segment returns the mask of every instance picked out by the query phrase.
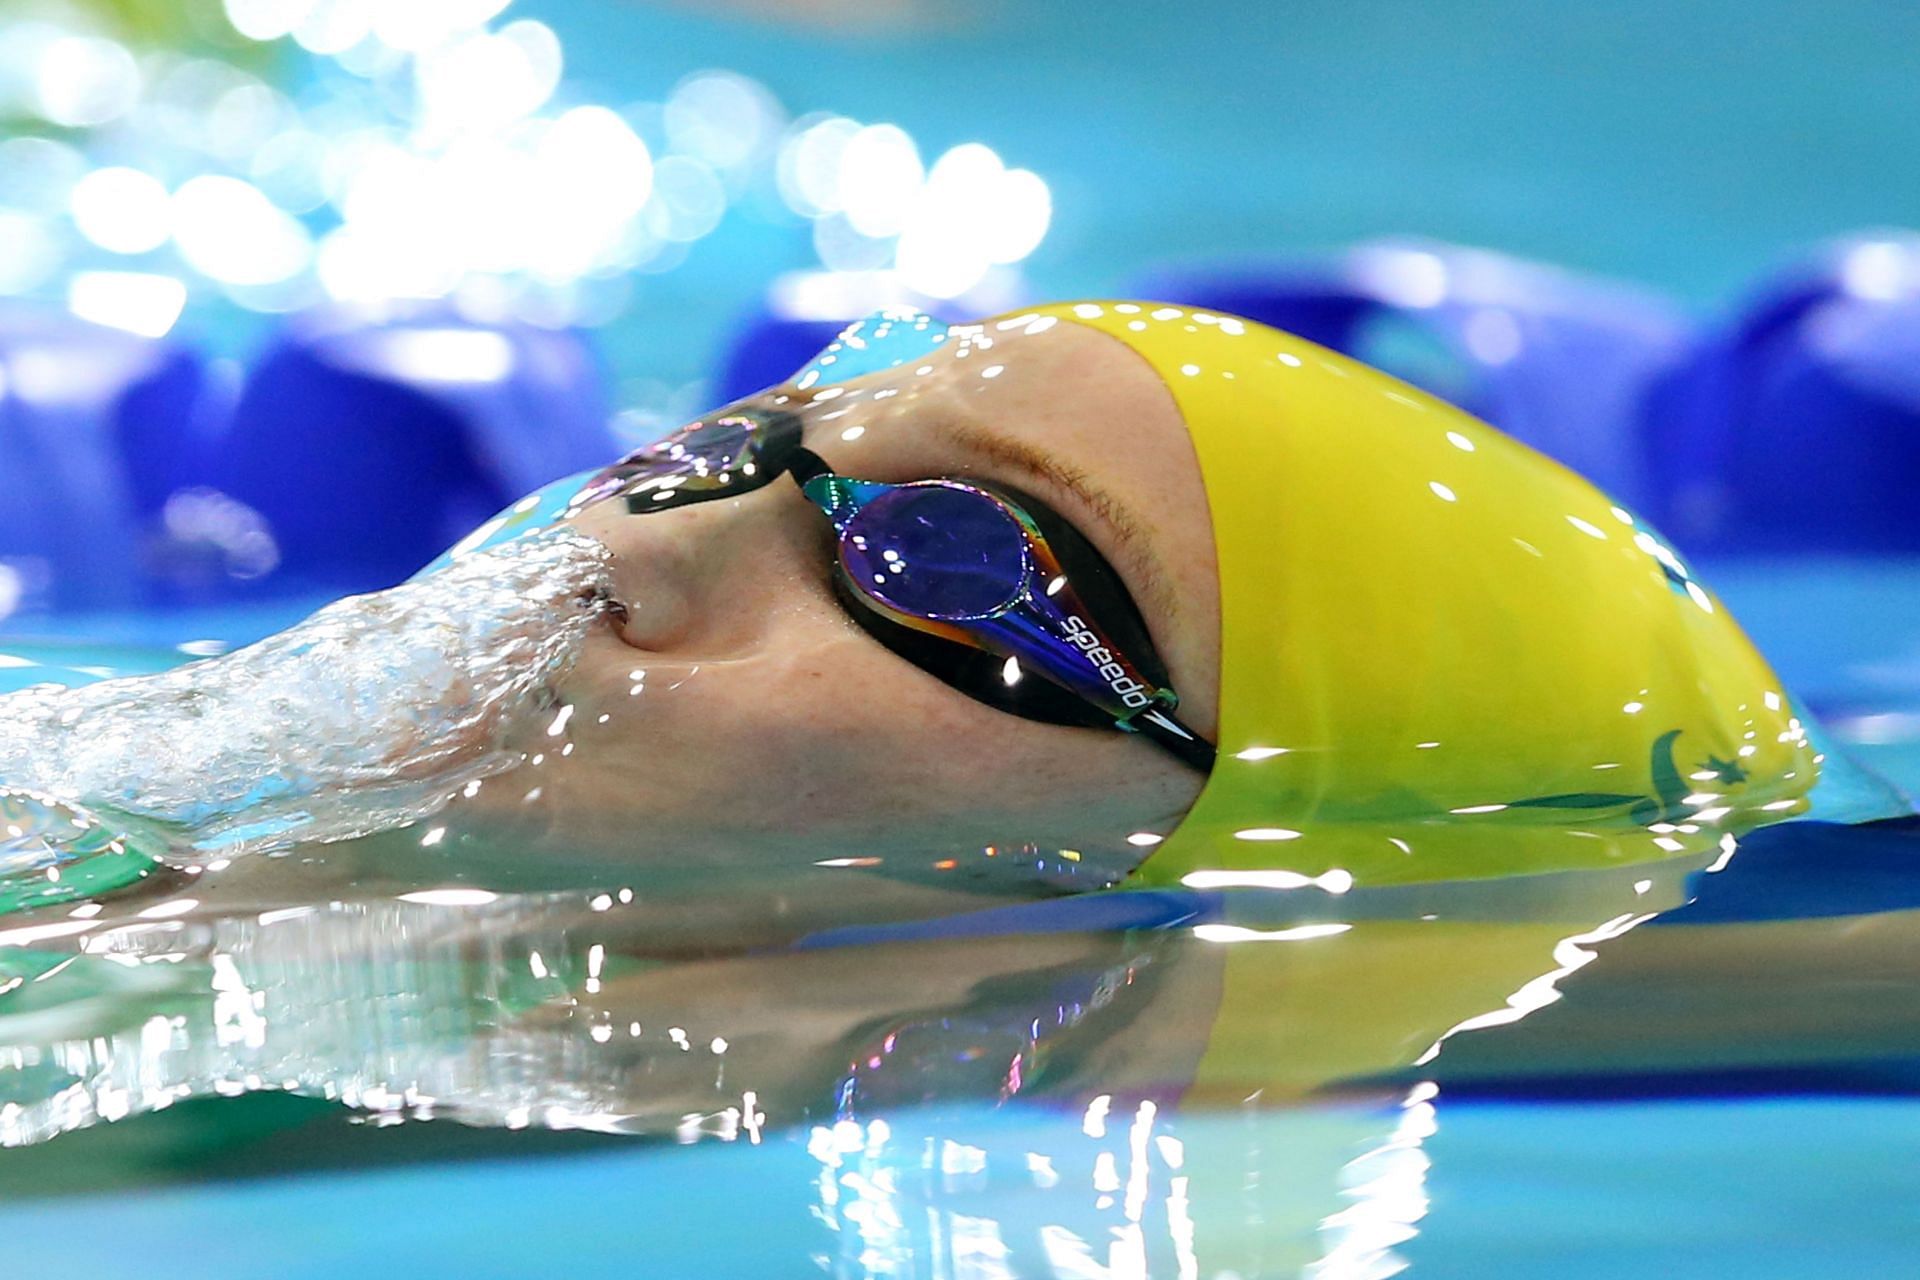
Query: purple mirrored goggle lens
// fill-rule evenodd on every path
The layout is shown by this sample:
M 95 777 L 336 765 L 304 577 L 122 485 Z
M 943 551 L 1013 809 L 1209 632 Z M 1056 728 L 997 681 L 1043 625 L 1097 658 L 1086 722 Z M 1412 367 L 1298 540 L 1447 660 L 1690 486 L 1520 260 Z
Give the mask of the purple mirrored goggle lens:
M 1006 507 L 978 492 L 952 485 L 928 484 L 886 489 L 863 506 L 842 525 L 839 550 L 843 570 L 859 589 L 899 612 L 938 621 L 963 622 L 995 617 L 1020 598 L 1031 573 L 1028 534 Z
M 1212 748 L 1171 715 L 1177 700 L 1172 691 L 1147 676 L 1097 628 L 1032 516 L 995 492 L 953 479 L 891 485 L 839 476 L 809 450 L 797 448 L 789 469 L 803 491 L 835 523 L 843 582 L 896 629 L 877 632 L 886 644 L 980 699 L 1009 710 L 1068 724 L 1097 707 L 1119 727 L 1147 733 L 1198 768 L 1211 768 Z M 954 649 L 934 651 L 904 639 L 903 628 L 957 643 Z M 1024 678 L 1029 671 L 1060 691 L 1054 699 L 1039 699 Z M 1081 712 L 1064 719 L 1057 696 L 1066 696 Z M 959 653 L 987 659 L 991 674 Z
M 703 475 L 717 474 L 734 466 L 747 451 L 758 422 L 739 416 L 727 416 L 708 423 L 698 424 L 648 447 L 642 452 L 646 458 L 681 467 L 692 473 Z
M 668 508 L 707 498 L 722 490 L 748 491 L 778 474 L 778 465 L 761 466 L 762 457 L 773 444 L 798 440 L 798 423 L 789 416 L 728 413 L 696 423 L 631 453 L 591 478 L 568 503 L 568 515 L 609 498 L 623 495 L 634 513 Z

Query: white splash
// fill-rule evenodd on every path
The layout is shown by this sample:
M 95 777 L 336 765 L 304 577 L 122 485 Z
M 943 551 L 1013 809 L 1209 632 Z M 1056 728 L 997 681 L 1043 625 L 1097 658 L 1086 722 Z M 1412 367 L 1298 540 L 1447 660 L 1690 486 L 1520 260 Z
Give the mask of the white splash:
M 602 544 L 568 528 L 559 527 L 455 560 L 445 568 L 387 591 L 340 600 L 287 631 L 242 650 L 152 676 L 118 679 L 72 689 L 39 686 L 0 698 L 0 781 L 167 824 L 199 850 L 270 852 L 298 841 L 346 839 L 423 817 L 442 806 L 453 788 L 518 762 L 505 744 L 515 726 L 548 706 L 552 685 L 574 665 L 590 627 L 611 600 L 610 555 Z

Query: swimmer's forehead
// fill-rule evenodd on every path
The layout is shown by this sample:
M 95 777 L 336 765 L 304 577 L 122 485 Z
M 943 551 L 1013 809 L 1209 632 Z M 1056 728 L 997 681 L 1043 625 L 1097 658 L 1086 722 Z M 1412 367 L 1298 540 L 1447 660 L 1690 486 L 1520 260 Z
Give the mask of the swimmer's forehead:
M 885 454 L 882 464 L 918 463 L 921 474 L 875 475 L 879 479 L 921 478 L 928 474 L 977 474 L 1025 489 L 1057 505 L 1119 568 L 1147 615 L 1168 621 L 1194 605 L 1176 589 L 1183 567 L 1157 546 L 1167 525 L 1193 521 L 1199 474 L 1177 407 L 1152 367 L 1124 342 L 1090 328 L 1030 317 L 949 327 L 944 340 L 886 367 L 852 374 L 844 337 L 787 382 L 741 402 L 744 407 L 779 408 L 801 418 L 810 447 L 855 457 Z M 1169 481 L 1186 469 L 1189 493 Z

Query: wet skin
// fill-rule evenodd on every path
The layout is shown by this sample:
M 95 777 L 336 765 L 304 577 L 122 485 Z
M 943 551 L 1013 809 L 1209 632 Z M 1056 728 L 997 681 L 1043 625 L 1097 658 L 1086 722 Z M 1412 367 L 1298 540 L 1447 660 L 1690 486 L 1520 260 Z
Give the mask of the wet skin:
M 586 510 L 574 523 L 612 548 L 625 618 L 596 633 L 557 697 L 575 708 L 561 736 L 540 723 L 522 744 L 530 764 L 490 784 L 449 816 L 483 815 L 489 834 L 596 857 L 654 859 L 656 849 L 710 868 L 739 862 L 758 870 L 851 855 L 922 867 L 989 845 L 1076 849 L 1129 863 L 1140 855 L 1129 834 L 1171 831 L 1198 793 L 1201 777 L 1138 735 L 1035 723 L 980 704 L 893 654 L 853 623 L 832 592 L 830 526 L 788 479 L 738 497 L 634 517 L 618 499 Z M 1034 333 L 1003 331 L 955 338 L 927 359 L 834 387 L 768 393 L 807 420 L 805 442 L 843 474 L 896 482 L 945 475 L 994 479 L 1035 494 L 1077 526 L 1127 582 L 1169 667 L 1185 719 L 1208 736 L 1215 730 L 1219 609 L 1212 537 L 1198 465 L 1171 396 L 1145 362 L 1113 339 L 1069 324 Z
M 1061 871 L 1061 848 L 1081 854 L 1066 887 L 1098 888 L 1126 874 L 1145 852 L 1129 835 L 1172 831 L 1200 791 L 1201 776 L 1138 734 L 1035 723 L 976 702 L 888 650 L 851 620 L 831 590 L 832 532 L 822 514 L 785 479 L 739 496 L 635 517 L 619 499 L 585 510 L 573 523 L 611 548 L 619 603 L 553 692 L 554 706 L 513 743 L 527 758 L 425 822 L 362 839 L 306 846 L 197 875 L 169 872 L 107 903 L 103 920 L 143 909 L 155 896 L 192 895 L 208 910 L 242 912 L 326 896 L 381 897 L 433 884 L 472 884 L 506 892 L 631 885 L 658 914 L 657 954 L 713 954 L 845 923 L 946 914 L 1021 893 L 1059 892 L 1032 872 L 1037 855 Z M 1138 355 L 1107 336 L 1065 323 L 1042 331 L 965 331 L 925 359 L 829 388 L 768 392 L 806 420 L 805 443 L 842 473 L 891 483 L 944 475 L 1001 481 L 1038 497 L 1081 531 L 1127 584 L 1167 665 L 1186 722 L 1210 738 L 1217 725 L 1218 596 L 1211 527 L 1197 462 L 1171 394 Z

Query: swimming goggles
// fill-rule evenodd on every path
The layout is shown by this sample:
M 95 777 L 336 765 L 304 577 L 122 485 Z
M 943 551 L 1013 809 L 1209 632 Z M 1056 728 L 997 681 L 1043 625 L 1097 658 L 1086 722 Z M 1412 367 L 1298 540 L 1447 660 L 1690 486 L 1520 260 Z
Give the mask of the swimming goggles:
M 698 422 L 630 455 L 593 477 L 568 504 L 571 512 L 617 496 L 637 515 L 752 491 L 787 473 L 827 516 L 837 534 L 835 589 L 852 618 L 890 650 L 979 701 L 1024 718 L 1065 725 L 1108 726 L 1144 734 L 1198 770 L 1211 770 L 1216 749 L 1173 715 L 1178 701 L 1137 608 L 1118 575 L 1074 527 L 1033 496 L 997 483 L 948 477 L 889 484 L 841 476 L 801 443 L 802 420 L 778 409 L 735 408 Z

